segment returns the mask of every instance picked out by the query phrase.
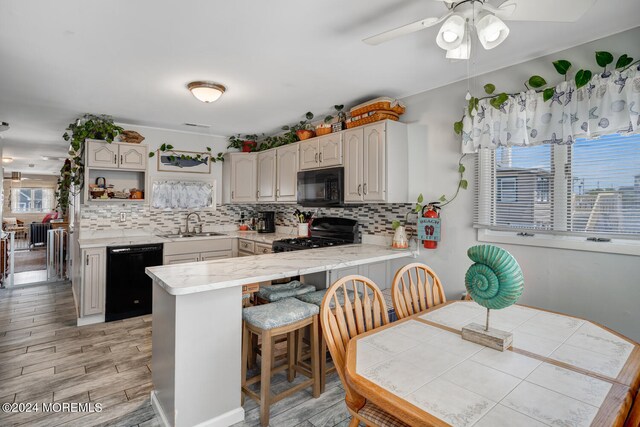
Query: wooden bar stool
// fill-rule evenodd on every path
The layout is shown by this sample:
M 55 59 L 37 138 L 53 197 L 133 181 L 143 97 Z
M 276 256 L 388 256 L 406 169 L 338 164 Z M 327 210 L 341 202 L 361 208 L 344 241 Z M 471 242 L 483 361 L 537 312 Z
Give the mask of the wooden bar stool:
M 294 298 L 287 298 L 273 303 L 244 308 L 243 313 L 242 375 L 241 385 L 243 393 L 260 403 L 260 420 L 262 426 L 268 426 L 269 420 L 270 405 L 304 388 L 311 386 L 314 399 L 320 396 L 319 363 L 318 359 L 319 329 L 318 306 L 305 303 Z M 307 326 L 311 326 L 311 372 L 297 365 L 295 358 L 295 334 L 299 333 Z M 288 381 L 293 382 L 296 370 L 310 377 L 309 379 L 278 394 L 272 395 L 270 390 L 271 374 L 288 369 Z M 246 378 L 249 355 L 249 348 L 252 342 L 251 335 L 259 335 L 262 341 L 261 362 L 261 373 L 251 378 Z M 277 367 L 272 365 L 272 356 L 274 339 L 280 336 L 287 336 L 287 363 Z M 255 382 L 260 382 L 260 394 L 256 393 L 247 387 Z

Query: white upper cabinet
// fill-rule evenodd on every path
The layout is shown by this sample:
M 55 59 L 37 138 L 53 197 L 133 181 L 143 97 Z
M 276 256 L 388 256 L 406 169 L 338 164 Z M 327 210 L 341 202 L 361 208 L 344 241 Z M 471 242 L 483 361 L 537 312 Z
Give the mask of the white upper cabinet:
M 342 133 L 333 133 L 328 135 L 317 138 L 313 138 L 300 142 L 300 170 L 338 166 L 343 164 L 342 153 Z
M 257 157 L 256 153 L 227 153 L 223 165 L 223 181 L 229 183 L 223 186 L 223 203 L 249 203 L 257 201 Z
M 343 164 L 342 154 L 343 148 L 342 141 L 343 133 L 332 133 L 318 138 L 318 150 L 319 154 L 318 158 L 320 167 L 338 166 Z
M 344 132 L 344 150 L 345 160 L 344 181 L 344 202 L 362 202 L 363 164 L 363 149 L 364 132 L 362 127 L 351 129 Z
M 363 173 L 363 177 L 362 196 L 364 201 L 384 202 L 386 189 L 386 170 L 385 153 L 386 149 L 385 138 L 385 122 L 364 127 Z
M 306 140 L 299 143 L 299 153 L 300 159 L 299 166 L 300 170 L 312 169 L 318 167 L 319 161 L 318 140 L 315 138 L 311 138 L 313 139 Z
M 118 168 L 118 146 L 114 144 L 110 144 L 105 142 L 93 141 L 86 141 L 87 161 L 87 167 L 97 167 Z
M 344 160 L 345 166 L 344 177 L 344 198 L 346 203 L 378 202 L 383 203 L 408 203 L 408 138 L 406 124 L 390 121 L 384 121 L 344 131 Z
M 127 145 L 118 145 L 119 157 L 119 168 L 123 169 L 142 170 L 146 170 L 148 154 L 146 146 L 127 144 Z
M 257 158 L 257 200 L 260 202 L 276 201 L 276 150 L 269 150 L 258 153 Z
M 276 168 L 277 173 L 276 186 L 276 199 L 280 202 L 296 202 L 297 198 L 297 175 L 298 169 L 299 147 L 298 143 L 281 147 L 276 150 L 277 165 Z
M 146 146 L 137 145 L 125 143 L 109 143 L 101 141 L 88 140 L 86 144 L 87 160 L 87 166 L 91 168 L 126 169 L 132 170 L 145 171 L 147 166 L 147 159 L 148 155 Z

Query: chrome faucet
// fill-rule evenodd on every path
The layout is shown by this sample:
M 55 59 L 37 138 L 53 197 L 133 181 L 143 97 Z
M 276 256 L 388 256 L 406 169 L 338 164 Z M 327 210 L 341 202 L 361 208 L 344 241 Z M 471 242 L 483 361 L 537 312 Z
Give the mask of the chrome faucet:
M 189 234 L 190 233 L 189 228 L 189 220 L 192 215 L 196 215 L 199 223 L 202 222 L 201 219 L 200 215 L 196 212 L 191 212 L 187 214 L 186 220 L 185 233 Z M 195 226 L 194 228 L 194 233 L 195 231 Z

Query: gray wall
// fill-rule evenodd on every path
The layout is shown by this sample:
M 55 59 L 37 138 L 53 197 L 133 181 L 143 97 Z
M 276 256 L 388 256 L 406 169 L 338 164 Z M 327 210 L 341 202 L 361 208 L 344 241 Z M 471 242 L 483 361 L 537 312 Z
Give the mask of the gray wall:
M 640 342 L 640 257 L 501 244 L 517 258 L 525 274 L 525 290 L 520 302 L 587 318 L 611 328 Z M 425 135 L 421 143 L 410 147 L 411 198 L 423 192 L 427 200 L 435 200 L 443 193 L 451 195 L 457 184 L 457 162 L 460 155 L 460 140 L 453 132 L 452 123 L 462 115 L 467 85 L 465 81 L 405 98 L 407 111 L 402 120 L 411 123 L 418 123 L 425 126 Z M 474 156 L 470 155 L 465 161 L 470 187 L 442 211 L 443 223 L 442 240 L 437 249 L 428 251 L 423 249 L 420 260 L 434 268 L 444 283 L 449 298 L 457 298 L 464 289 L 464 275 L 471 262 L 466 256 L 466 249 L 477 243 L 476 229 L 472 229 Z M 557 59 L 568 59 L 577 67 L 596 68 L 594 54 L 595 50 L 608 50 L 616 56 L 625 52 L 636 58 L 640 58 L 640 27 L 545 57 L 493 72 L 473 79 L 471 86 L 472 95 L 481 95 L 484 83 L 494 83 L 500 91 L 517 91 L 525 89 L 522 84 L 530 75 L 539 74 L 554 83 L 559 81 L 551 63 Z M 483 55 L 481 49 L 471 55 Z

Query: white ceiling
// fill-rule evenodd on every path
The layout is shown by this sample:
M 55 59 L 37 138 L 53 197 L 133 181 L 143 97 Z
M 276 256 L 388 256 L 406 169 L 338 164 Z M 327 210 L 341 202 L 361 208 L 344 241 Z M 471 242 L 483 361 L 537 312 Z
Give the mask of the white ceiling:
M 379 95 L 401 97 L 438 87 L 467 77 L 467 62 L 448 62 L 435 43 L 437 26 L 378 46 L 365 45 L 360 39 L 429 16 L 439 16 L 446 11 L 443 3 L 431 0 L 327 0 L 320 2 L 293 0 L 174 1 L 142 0 L 3 0 L 0 4 L 0 120 L 9 122 L 12 129 L 3 133 L 4 155 L 15 158 L 5 171 L 58 172 L 59 162 L 41 160 L 41 155 L 64 156 L 67 146 L 61 137 L 67 124 L 84 112 L 111 114 L 119 122 L 181 130 L 194 130 L 181 125 L 186 122 L 211 125 L 200 132 L 218 135 L 259 132 L 274 133 L 284 124 L 291 123 L 310 110 L 322 117 L 336 102 L 349 105 Z M 510 22 L 511 34 L 503 44 L 491 51 L 476 49 L 472 54 L 472 73 L 481 74 L 638 26 L 640 0 L 599 0 L 577 23 Z M 228 90 L 218 103 L 204 104 L 195 100 L 185 88 L 186 82 L 203 79 L 225 84 Z

